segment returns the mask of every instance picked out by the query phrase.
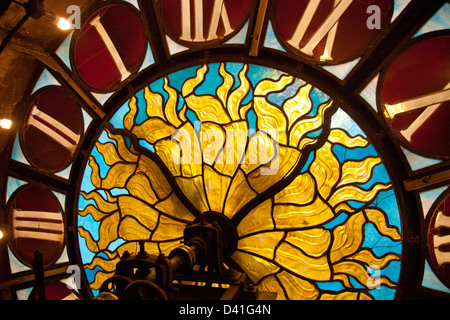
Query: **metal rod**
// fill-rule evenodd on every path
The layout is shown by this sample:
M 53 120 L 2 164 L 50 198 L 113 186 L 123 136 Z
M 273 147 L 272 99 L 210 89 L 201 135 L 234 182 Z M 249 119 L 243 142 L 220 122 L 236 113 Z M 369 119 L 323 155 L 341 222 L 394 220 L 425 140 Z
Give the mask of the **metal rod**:
M 0 54 L 2 53 L 8 44 L 11 39 L 14 35 L 22 26 L 28 19 L 30 17 L 28 13 L 22 17 L 22 18 L 16 25 L 8 34 L 3 40 L 0 46 Z
M 195 263 L 198 257 L 201 253 L 201 249 L 195 244 L 179 247 L 175 249 L 171 252 L 171 256 L 169 260 L 172 266 L 174 272 L 180 271 L 184 269 L 191 269 Z
M 34 254 L 33 269 L 35 276 L 36 287 L 38 295 L 38 300 L 46 300 L 45 285 L 45 279 L 43 261 L 43 254 L 36 250 Z
M 426 175 L 416 178 L 409 179 L 404 181 L 404 185 L 406 190 L 409 191 L 417 190 L 423 188 L 432 186 L 446 181 L 450 181 L 450 170 L 448 169 L 442 171 L 433 173 L 428 175 Z
M 253 36 L 250 49 L 249 55 L 252 56 L 257 56 L 258 54 L 261 37 L 262 30 L 267 10 L 268 2 L 268 0 L 261 0 L 260 3 L 257 15 L 255 27 L 253 31 Z

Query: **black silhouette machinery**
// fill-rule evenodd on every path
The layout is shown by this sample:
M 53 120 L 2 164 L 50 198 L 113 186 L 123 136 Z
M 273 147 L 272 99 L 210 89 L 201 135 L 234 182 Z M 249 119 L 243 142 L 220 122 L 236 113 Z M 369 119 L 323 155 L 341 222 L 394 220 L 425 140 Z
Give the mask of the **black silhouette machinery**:
M 244 273 L 238 271 L 238 266 L 229 267 L 234 264 L 229 258 L 236 248 L 237 242 L 237 232 L 225 216 L 214 213 L 206 213 L 185 228 L 183 244 L 171 251 L 169 255 L 151 255 L 146 252 L 144 247 L 145 241 L 140 242 L 140 250 L 137 254 L 131 255 L 126 251 L 116 266 L 116 273 L 104 282 L 96 299 L 107 300 L 166 300 L 189 299 L 209 299 L 236 300 L 240 299 L 251 300 L 276 298 L 276 294 L 256 290 Z

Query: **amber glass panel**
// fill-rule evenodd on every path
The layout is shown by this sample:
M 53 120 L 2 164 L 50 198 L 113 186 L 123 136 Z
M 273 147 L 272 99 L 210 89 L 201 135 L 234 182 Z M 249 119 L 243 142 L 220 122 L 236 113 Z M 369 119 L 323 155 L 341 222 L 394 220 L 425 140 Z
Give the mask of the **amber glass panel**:
M 231 258 L 261 290 L 276 291 L 279 299 L 393 299 L 400 269 L 401 249 L 401 236 L 399 212 L 394 191 L 382 160 L 358 126 L 328 95 L 299 79 L 274 69 L 237 63 L 221 63 L 189 68 L 169 75 L 150 84 L 136 94 L 112 116 L 91 153 L 84 175 L 79 200 L 79 224 L 80 246 L 86 273 L 94 291 L 98 290 L 102 282 L 113 274 L 115 265 L 123 251 L 137 252 L 137 241 L 145 240 L 147 252 L 167 254 L 182 239 L 185 226 L 201 214 L 212 211 L 227 217 L 238 231 L 238 246 Z

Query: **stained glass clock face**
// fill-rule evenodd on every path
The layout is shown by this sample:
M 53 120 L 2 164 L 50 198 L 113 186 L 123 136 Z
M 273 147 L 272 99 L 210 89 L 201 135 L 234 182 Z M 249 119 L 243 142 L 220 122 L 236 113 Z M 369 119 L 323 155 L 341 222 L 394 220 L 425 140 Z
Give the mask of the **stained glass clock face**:
M 364 299 L 392 299 L 395 295 L 401 267 L 402 249 L 402 231 L 396 195 L 381 154 L 371 145 L 370 138 L 332 97 L 309 83 L 286 72 L 253 64 L 227 62 L 198 65 L 169 74 L 145 85 L 114 111 L 99 131 L 81 175 L 78 199 L 78 243 L 90 288 L 95 295 L 104 281 L 114 274 L 116 264 L 125 251 L 137 252 L 138 241 L 145 240 L 145 250 L 153 254 L 168 253 L 182 241 L 184 227 L 201 215 L 212 212 L 224 216 L 235 229 L 238 236 L 237 243 L 226 262 L 246 273 L 251 281 L 263 290 L 276 292 L 279 299 L 322 299 L 341 298 Z

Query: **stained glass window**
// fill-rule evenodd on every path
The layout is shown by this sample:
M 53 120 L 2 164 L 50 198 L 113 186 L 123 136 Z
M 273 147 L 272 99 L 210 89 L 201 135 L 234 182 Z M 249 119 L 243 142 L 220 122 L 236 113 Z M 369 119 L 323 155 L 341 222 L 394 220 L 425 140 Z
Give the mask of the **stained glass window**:
M 397 0 L 356 1 L 346 0 L 181 0 L 101 0 L 79 1 L 46 1 L 44 10 L 69 14 L 74 30 L 61 32 L 43 19 L 30 19 L 14 33 L 13 24 L 19 20 L 24 8 L 15 0 L 0 7 L 0 24 L 6 36 L 0 49 L 1 117 L 12 122 L 9 129 L 0 128 L 0 151 L 5 163 L 0 168 L 2 203 L 0 210 L 0 299 L 40 299 L 44 288 L 48 299 L 98 299 L 103 285 L 118 275 L 118 261 L 143 249 L 156 258 L 160 254 L 168 255 L 185 240 L 185 232 L 206 219 L 223 235 L 219 266 L 240 276 L 240 291 L 284 300 L 449 298 L 450 294 L 450 221 L 449 217 L 450 153 L 447 126 L 450 117 L 448 60 L 450 6 L 447 1 Z M 230 297 L 233 281 L 204 282 L 198 278 L 217 266 L 203 265 L 201 261 L 186 275 L 166 265 L 171 275 L 168 298 L 186 283 L 194 294 L 188 296 L 201 300 L 204 287 L 218 288 L 214 297 Z M 44 284 L 35 284 L 35 250 L 42 254 Z
M 264 290 L 276 292 L 280 299 L 330 299 L 348 297 L 359 299 L 390 299 L 394 297 L 400 270 L 402 249 L 401 224 L 396 196 L 381 157 L 371 144 L 367 136 L 344 110 L 328 95 L 307 82 L 281 71 L 252 64 L 232 63 L 214 63 L 181 70 L 151 82 L 119 108 L 105 125 L 87 161 L 79 196 L 78 230 L 83 262 L 92 291 L 96 292 L 105 279 L 113 275 L 116 264 L 125 251 L 137 252 L 138 241 L 144 240 L 147 252 L 167 253 L 182 241 L 184 228 L 198 216 L 210 212 L 224 215 L 238 231 L 238 242 L 229 260 L 247 274 L 253 283 Z

